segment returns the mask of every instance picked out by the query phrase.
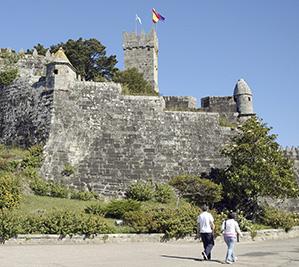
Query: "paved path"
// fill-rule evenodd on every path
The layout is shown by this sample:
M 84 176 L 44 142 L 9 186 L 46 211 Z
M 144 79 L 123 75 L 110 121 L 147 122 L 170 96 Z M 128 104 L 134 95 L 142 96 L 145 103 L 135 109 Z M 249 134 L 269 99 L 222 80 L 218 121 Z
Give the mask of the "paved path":
M 202 244 L 188 243 L 123 243 L 113 244 L 109 244 L 89 245 L 40 245 L 0 246 L 0 266 L 3 267 L 166 267 L 223 266 L 223 260 L 226 249 L 223 243 L 216 244 L 213 253 L 214 261 L 202 261 L 200 256 Z M 237 243 L 236 252 L 239 261 L 232 266 L 269 266 L 274 267 L 283 266 L 292 267 L 299 266 L 299 238 L 276 241 L 244 242 Z

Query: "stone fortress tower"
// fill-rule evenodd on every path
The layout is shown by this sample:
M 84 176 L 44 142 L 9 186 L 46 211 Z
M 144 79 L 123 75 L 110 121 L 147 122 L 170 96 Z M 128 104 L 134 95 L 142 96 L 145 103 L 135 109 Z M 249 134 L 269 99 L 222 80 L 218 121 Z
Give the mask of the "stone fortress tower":
M 144 74 L 144 78 L 151 84 L 155 92 L 159 92 L 158 85 L 158 40 L 156 32 L 153 29 L 147 34 L 142 31 L 140 35 L 135 33 L 124 32 L 123 35 L 124 64 L 126 69 L 132 68 L 136 68 L 140 72 Z

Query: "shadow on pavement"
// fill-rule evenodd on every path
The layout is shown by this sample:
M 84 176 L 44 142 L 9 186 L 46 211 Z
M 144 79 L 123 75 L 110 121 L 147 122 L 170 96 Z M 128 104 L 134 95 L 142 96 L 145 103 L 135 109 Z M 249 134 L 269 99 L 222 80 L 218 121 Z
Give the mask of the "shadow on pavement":
M 251 253 L 239 254 L 241 256 L 257 257 L 259 257 L 271 255 L 275 255 L 279 253 L 267 252 L 249 252 Z
M 192 260 L 196 261 L 205 262 L 206 260 L 198 258 L 190 257 L 179 256 L 167 255 L 161 255 L 161 257 L 170 258 L 178 259 L 187 260 Z M 210 262 L 214 262 L 223 264 L 225 262 L 218 260 L 207 260 Z

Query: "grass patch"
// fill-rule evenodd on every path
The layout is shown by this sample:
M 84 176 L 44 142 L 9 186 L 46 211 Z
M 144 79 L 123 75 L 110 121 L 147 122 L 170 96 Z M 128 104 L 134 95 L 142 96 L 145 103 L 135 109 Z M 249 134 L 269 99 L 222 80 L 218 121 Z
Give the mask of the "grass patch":
M 28 157 L 29 152 L 30 151 L 19 148 L 14 147 L 10 148 L 3 146 L 5 145 L 0 144 L 0 158 L 1 158 L 9 160 L 19 160 L 25 158 L 27 155 Z
M 48 212 L 54 209 L 65 210 L 65 211 L 84 212 L 84 210 L 87 206 L 98 203 L 100 202 L 97 200 L 87 201 L 83 201 L 71 199 L 56 198 L 44 196 L 30 195 L 23 195 L 20 204 L 19 208 L 18 208 L 20 213 L 24 214 L 35 213 L 41 211 Z

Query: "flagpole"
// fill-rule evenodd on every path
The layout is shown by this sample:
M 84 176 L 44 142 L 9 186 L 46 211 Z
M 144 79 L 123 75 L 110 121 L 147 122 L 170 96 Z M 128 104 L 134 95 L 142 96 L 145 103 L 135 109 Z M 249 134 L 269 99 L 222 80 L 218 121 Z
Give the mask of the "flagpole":
M 137 19 L 135 17 L 135 34 L 137 37 Z

